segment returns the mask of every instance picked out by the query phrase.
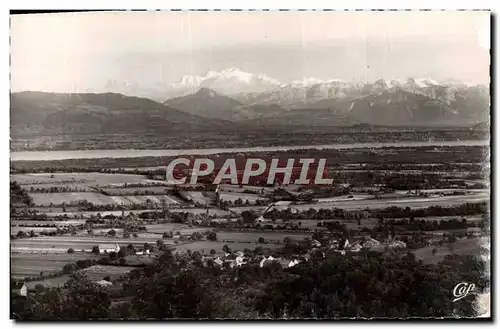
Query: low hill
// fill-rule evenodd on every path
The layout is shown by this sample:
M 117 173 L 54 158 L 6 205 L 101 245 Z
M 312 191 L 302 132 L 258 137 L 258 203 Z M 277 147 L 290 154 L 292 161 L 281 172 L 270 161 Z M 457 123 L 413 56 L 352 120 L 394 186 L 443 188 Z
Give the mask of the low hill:
M 183 131 L 189 129 L 196 129 L 221 128 L 229 124 L 222 120 L 208 120 L 192 114 L 186 113 L 146 98 L 132 97 L 112 93 L 98 94 L 62 94 L 34 92 L 11 93 L 11 125 L 13 133 L 32 132 L 65 133 L 85 134 L 92 133 L 100 134 L 113 133 L 159 133 L 169 131 Z

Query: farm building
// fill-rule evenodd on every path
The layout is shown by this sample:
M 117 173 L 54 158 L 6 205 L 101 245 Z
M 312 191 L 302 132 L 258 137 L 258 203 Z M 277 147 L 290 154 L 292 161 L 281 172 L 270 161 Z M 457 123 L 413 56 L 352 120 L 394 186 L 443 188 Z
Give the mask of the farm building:
M 107 253 L 114 252 L 118 253 L 120 250 L 120 248 L 118 244 L 101 244 L 100 243 L 99 248 L 100 253 Z
M 363 248 L 370 249 L 376 248 L 380 246 L 381 244 L 380 242 L 372 238 L 370 238 L 362 244 Z
M 259 266 L 261 267 L 265 266 L 264 265 L 267 261 L 271 261 L 275 260 L 275 258 L 271 256 L 270 256 L 267 258 L 264 257 L 260 262 Z
M 27 288 L 24 282 L 12 282 L 11 285 L 11 291 L 13 296 L 17 296 L 26 297 L 27 295 Z
M 402 242 L 404 241 L 394 240 L 392 240 L 388 242 L 387 245 L 389 248 L 406 248 L 406 243 Z
M 217 257 L 214 261 L 214 263 L 220 266 L 224 265 L 223 264 L 223 261 L 219 258 L 221 257 Z
M 360 252 L 362 249 L 362 245 L 358 242 L 354 242 L 354 243 L 349 245 L 348 249 L 350 250 L 348 251 L 355 252 Z
M 288 267 L 292 267 L 300 263 L 300 261 L 296 259 L 293 260 L 288 263 Z
M 97 284 L 104 287 L 105 286 L 111 286 L 114 284 L 110 282 L 105 280 L 99 280 L 101 281 L 97 281 L 96 284 Z

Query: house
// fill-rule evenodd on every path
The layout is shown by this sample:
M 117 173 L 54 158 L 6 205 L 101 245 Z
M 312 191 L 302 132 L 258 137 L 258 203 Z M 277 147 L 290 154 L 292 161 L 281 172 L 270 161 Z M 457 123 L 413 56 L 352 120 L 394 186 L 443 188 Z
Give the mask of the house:
M 354 243 L 350 245 L 349 244 L 348 250 L 352 252 L 360 252 L 362 249 L 362 247 L 360 243 L 358 242 L 356 242 Z
M 390 248 L 399 248 L 403 249 L 406 248 L 406 243 L 402 241 L 396 240 L 392 240 L 388 242 L 387 245 Z
M 342 249 L 344 250 L 349 247 L 349 242 L 347 238 L 345 241 Z
M 97 281 L 96 284 L 97 284 L 104 287 L 105 286 L 111 286 L 114 284 L 110 282 L 105 280 L 99 280 L 101 281 Z
M 262 267 L 263 267 L 266 261 L 271 261 L 275 260 L 275 258 L 271 256 L 267 257 L 269 258 L 264 257 L 260 262 L 259 266 Z
M 23 283 L 25 282 L 12 282 L 11 285 L 11 291 L 13 296 L 17 296 L 26 297 L 27 295 L 27 286 Z
M 262 215 L 260 216 L 254 220 L 258 223 L 271 222 L 271 220 L 269 219 L 264 218 Z
M 296 259 L 295 259 L 291 261 L 290 262 L 288 265 L 289 269 L 291 267 L 293 267 L 298 264 L 300 263 L 300 261 Z
M 363 248 L 370 249 L 377 248 L 381 246 L 381 243 L 378 241 L 372 238 L 369 239 L 362 244 Z
M 239 266 L 237 267 L 244 265 L 242 264 L 246 264 L 246 260 L 244 259 L 243 255 L 238 255 L 240 256 L 237 256 L 235 260 L 236 266 Z
M 214 263 L 220 266 L 222 266 L 224 262 L 219 258 L 221 257 L 217 257 L 214 261 Z
M 321 247 L 321 243 L 317 240 L 312 240 L 311 245 L 316 248 L 317 248 Z
M 104 253 L 116 252 L 117 254 L 120 250 L 120 248 L 118 244 L 100 244 L 99 246 L 99 250 L 101 254 Z

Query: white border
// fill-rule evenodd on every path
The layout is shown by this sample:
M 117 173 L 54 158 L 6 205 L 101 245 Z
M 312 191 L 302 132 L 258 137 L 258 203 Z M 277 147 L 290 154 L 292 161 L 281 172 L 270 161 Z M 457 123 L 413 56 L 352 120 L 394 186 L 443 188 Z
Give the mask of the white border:
M 2 106 L 0 112 L 0 121 L 3 126 L 0 130 L 0 148 L 2 156 L 0 172 L 2 195 L 0 199 L 5 239 L 1 253 L 4 270 L 1 274 L 2 289 L 2 326 L 12 327 L 16 324 L 9 320 L 10 314 L 10 285 L 5 284 L 10 281 L 8 267 L 10 263 L 9 252 L 9 225 L 8 202 L 9 142 L 9 97 L 7 92 L 9 88 L 8 67 L 8 55 L 9 17 L 6 9 L 100 9 L 117 9 L 121 8 L 136 9 L 166 9 L 170 8 L 179 9 L 194 9 L 198 8 L 209 9 L 320 9 L 336 8 L 341 9 L 442 9 L 493 9 L 493 13 L 500 13 L 498 1 L 484 0 L 465 1 L 459 0 L 451 1 L 435 0 L 403 1 L 380 0 L 375 2 L 371 1 L 352 0 L 346 1 L 322 1 L 318 0 L 296 1 L 279 1 L 259 0 L 249 1 L 245 3 L 233 1 L 214 0 L 208 1 L 199 0 L 169 1 L 137 1 L 123 0 L 103 3 L 102 0 L 71 1 L 53 0 L 46 0 L 42 2 L 33 0 L 3 1 L 2 6 L 7 5 L 0 16 L 0 25 L 2 29 L 2 50 L 0 54 L 2 58 L 2 74 L 0 78 L 2 85 L 0 96 Z M 302 323 L 278 323 L 272 326 L 289 327 L 298 325 Z M 499 141 L 496 137 L 494 152 L 498 154 Z M 176 326 L 178 323 L 158 323 L 161 325 Z M 497 161 L 493 170 L 500 172 Z M 438 323 L 419 324 L 431 327 Z M 29 323 L 22 325 L 27 328 L 35 325 Z M 350 326 L 357 327 L 363 325 L 359 323 L 354 323 Z M 269 324 L 259 323 L 251 325 L 266 326 Z M 496 85 L 493 95 L 499 95 Z M 212 323 L 211 325 L 223 325 L 229 323 Z M 495 186 L 498 186 L 498 175 L 496 175 Z M 103 323 L 91 325 L 100 328 Z M 122 324 L 110 323 L 109 326 L 117 326 Z M 194 326 L 194 324 L 180 324 L 186 326 Z M 402 325 L 395 321 L 392 325 Z M 498 114 L 497 108 L 491 110 Z M 337 326 L 343 324 L 337 323 L 331 324 Z M 498 201 L 496 194 L 494 204 Z M 473 326 L 477 323 L 468 323 Z M 497 295 L 492 290 L 492 295 Z M 497 126 L 497 118 L 494 125 Z M 79 324 L 85 326 L 90 324 Z M 497 237 L 496 232 L 493 237 Z M 498 300 L 496 310 L 498 309 Z M 50 323 L 45 325 L 54 325 Z

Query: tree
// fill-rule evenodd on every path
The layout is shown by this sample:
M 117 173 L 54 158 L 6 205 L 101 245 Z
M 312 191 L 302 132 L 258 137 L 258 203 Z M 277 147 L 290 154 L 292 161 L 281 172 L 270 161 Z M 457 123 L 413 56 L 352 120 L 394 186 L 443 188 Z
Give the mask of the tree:
M 210 254 L 212 255 L 216 254 L 216 250 L 215 249 L 211 249 Z
M 254 253 L 260 255 L 262 255 L 264 252 L 264 250 L 262 246 L 258 246 L 254 249 Z
M 110 229 L 112 230 L 108 231 L 107 235 L 114 237 L 116 236 L 116 231 L 114 229 Z
M 100 250 L 98 246 L 93 246 L 92 251 L 92 253 L 97 254 L 101 253 L 100 252 Z
M 64 266 L 62 270 L 64 272 L 62 273 L 69 274 L 77 270 L 78 269 L 76 265 L 77 264 L 70 263 L 65 265 Z
M 265 239 L 263 237 L 259 237 L 258 239 L 258 243 L 262 244 L 265 243 Z
M 207 240 L 213 241 L 217 241 L 217 236 L 216 232 L 212 231 L 208 233 L 207 236 Z
M 231 253 L 231 250 L 227 244 L 224 244 L 222 250 L 226 253 Z
M 126 249 L 129 250 L 130 255 L 131 254 L 135 254 L 136 252 L 135 248 L 133 244 L 128 244 L 130 245 L 127 245 Z
M 391 234 L 391 236 L 394 240 L 396 236 L 396 232 L 394 224 L 391 224 L 390 228 Z
M 255 221 L 256 216 L 254 212 L 246 210 L 242 212 L 242 218 L 244 223 L 254 223 Z
M 70 254 L 74 253 L 74 249 L 73 248 L 69 248 L 67 251 L 68 254 Z
M 25 305 L 23 315 L 25 319 L 36 320 L 75 320 L 104 319 L 109 318 L 109 308 L 111 304 L 111 299 L 109 293 L 103 288 L 92 282 L 84 274 L 74 274 L 70 280 L 65 285 L 64 289 L 50 289 L 43 293 L 40 298 L 34 297 L 37 300 L 32 299 Z
M 203 235 L 199 232 L 194 232 L 193 234 L 192 232 L 191 238 L 192 240 L 197 241 L 202 239 L 203 237 Z
M 383 235 L 384 239 L 387 239 L 389 236 L 389 229 L 387 221 L 384 222 L 383 231 Z
M 111 280 L 110 276 L 106 276 L 102 279 L 109 282 L 111 282 Z

